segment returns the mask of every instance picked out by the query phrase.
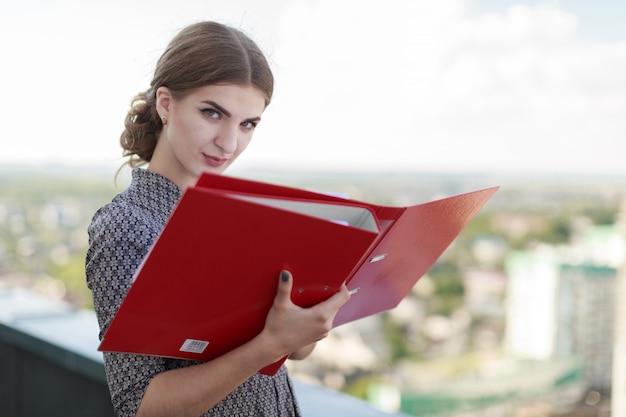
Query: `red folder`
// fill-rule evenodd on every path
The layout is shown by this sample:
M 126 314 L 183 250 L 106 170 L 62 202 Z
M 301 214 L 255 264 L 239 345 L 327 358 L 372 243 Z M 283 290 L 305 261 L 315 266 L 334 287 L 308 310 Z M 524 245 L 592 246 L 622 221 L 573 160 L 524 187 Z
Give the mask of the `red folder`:
M 133 284 L 103 338 L 98 350 L 135 353 L 202 361 L 211 360 L 251 340 L 262 330 L 277 291 L 279 272 L 284 269 L 291 271 L 294 281 L 292 299 L 295 304 L 308 307 L 328 298 L 345 283 L 354 293 L 335 318 L 333 327 L 393 308 L 401 301 L 498 188 L 496 187 L 408 207 L 387 207 L 294 188 L 212 174 L 203 174 L 196 185 L 186 190 L 165 227 L 138 270 Z M 260 371 L 271 375 L 277 371 L 284 359 Z

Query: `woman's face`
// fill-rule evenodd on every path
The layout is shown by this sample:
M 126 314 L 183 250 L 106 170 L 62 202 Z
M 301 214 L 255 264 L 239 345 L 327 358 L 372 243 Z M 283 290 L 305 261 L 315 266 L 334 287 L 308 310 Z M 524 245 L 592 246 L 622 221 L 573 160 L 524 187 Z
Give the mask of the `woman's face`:
M 156 102 L 159 115 L 168 119 L 159 137 L 157 145 L 149 166 L 149 169 L 166 177 L 183 189 L 195 184 L 201 173 L 206 172 L 221 174 L 243 151 L 249 143 L 265 108 L 265 97 L 256 87 L 231 84 L 218 84 L 197 88 L 180 100 L 173 99 L 169 89 L 161 86 L 157 91 Z

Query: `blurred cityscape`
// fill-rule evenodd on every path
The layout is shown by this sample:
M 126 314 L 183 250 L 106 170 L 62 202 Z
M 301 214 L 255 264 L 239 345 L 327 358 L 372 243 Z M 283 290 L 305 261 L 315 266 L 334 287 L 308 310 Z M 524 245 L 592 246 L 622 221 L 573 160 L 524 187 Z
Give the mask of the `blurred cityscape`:
M 230 174 L 318 191 L 346 193 L 350 198 L 378 204 L 403 206 L 497 185 L 501 188 L 417 285 L 410 296 L 392 311 L 335 328 L 306 361 L 288 363 L 294 377 L 362 397 L 383 411 L 399 411 L 420 417 L 503 416 L 525 417 L 626 416 L 626 178 L 525 175 L 394 173 L 301 173 L 257 170 L 236 171 Z M 91 300 L 84 278 L 84 258 L 87 245 L 87 226 L 95 211 L 126 186 L 128 172 L 123 172 L 116 189 L 113 169 L 46 167 L 1 167 L 0 172 L 0 288 L 26 288 L 70 303 L 76 308 L 91 308 Z

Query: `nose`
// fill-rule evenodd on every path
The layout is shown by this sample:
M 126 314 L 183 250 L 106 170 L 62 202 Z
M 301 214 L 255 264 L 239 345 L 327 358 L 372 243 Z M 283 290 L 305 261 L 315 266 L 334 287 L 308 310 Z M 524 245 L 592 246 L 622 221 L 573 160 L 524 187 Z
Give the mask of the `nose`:
M 234 154 L 237 148 L 238 135 L 239 131 L 239 126 L 228 123 L 224 123 L 218 133 L 214 141 L 215 145 L 222 150 L 223 153 L 229 155 Z

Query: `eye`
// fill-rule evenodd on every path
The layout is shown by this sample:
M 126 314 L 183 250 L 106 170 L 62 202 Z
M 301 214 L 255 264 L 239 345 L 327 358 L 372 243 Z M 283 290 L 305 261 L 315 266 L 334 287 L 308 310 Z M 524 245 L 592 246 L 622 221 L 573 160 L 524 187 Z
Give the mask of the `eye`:
M 240 124 L 246 129 L 253 129 L 257 127 L 258 123 L 259 122 L 250 121 L 246 121 Z
M 206 109 L 202 109 L 201 112 L 211 119 L 220 119 L 221 117 L 221 113 L 218 111 L 212 108 L 204 108 Z

